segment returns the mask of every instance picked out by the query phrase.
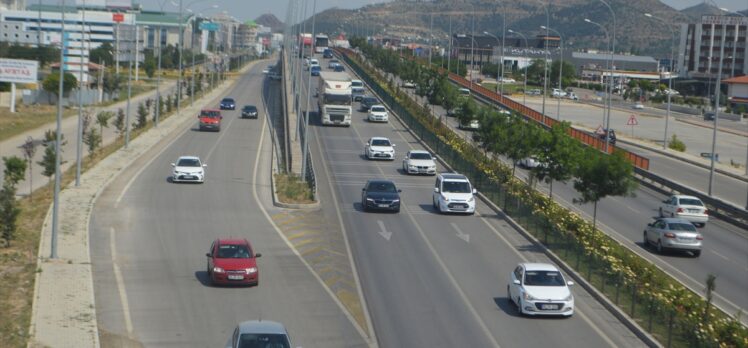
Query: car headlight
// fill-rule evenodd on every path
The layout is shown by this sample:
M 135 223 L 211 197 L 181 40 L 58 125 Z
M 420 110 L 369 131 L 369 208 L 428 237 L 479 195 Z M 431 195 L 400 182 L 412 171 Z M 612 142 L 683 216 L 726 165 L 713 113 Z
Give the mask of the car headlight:
M 532 301 L 536 299 L 527 292 L 523 292 L 523 297 L 525 300 Z
M 447 197 L 442 195 L 442 197 L 441 195 L 443 201 L 448 202 L 451 200 Z
M 213 270 L 214 273 L 223 273 L 226 271 L 220 267 L 214 267 Z
M 411 168 L 417 168 L 417 166 L 412 164 L 409 164 L 408 167 Z
M 367 196 L 366 201 L 370 202 L 374 202 L 374 199 L 370 198 L 368 198 Z
M 471 196 L 468 201 L 469 202 L 471 203 L 475 201 L 475 200 L 474 196 Z
M 399 203 L 400 201 L 400 199 L 393 199 L 392 202 L 395 203 Z
M 568 296 L 563 299 L 563 301 L 569 301 L 573 300 L 573 295 L 570 293 Z
M 250 267 L 245 270 L 247 274 L 252 274 L 257 272 L 257 268 L 255 267 Z

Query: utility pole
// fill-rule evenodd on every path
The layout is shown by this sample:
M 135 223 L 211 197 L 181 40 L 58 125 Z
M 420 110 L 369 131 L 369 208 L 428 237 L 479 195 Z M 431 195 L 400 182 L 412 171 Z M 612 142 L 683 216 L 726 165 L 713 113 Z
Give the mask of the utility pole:
M 85 37 L 85 0 L 82 3 L 83 8 L 82 13 L 81 37 L 79 50 L 80 56 L 79 74 L 78 83 L 78 122 L 76 148 L 76 167 L 75 188 L 80 186 L 82 154 L 83 123 L 83 110 L 82 97 L 84 54 L 83 56 Z
M 60 146 L 62 139 L 62 131 L 61 127 L 62 119 L 62 109 L 64 85 L 64 70 L 65 34 L 65 0 L 61 0 L 61 40 L 60 59 L 57 114 L 56 117 L 56 128 L 55 155 L 55 174 L 53 202 L 51 241 L 51 249 L 50 258 L 55 259 L 58 257 L 57 250 L 57 238 L 59 227 L 59 195 L 61 183 L 61 172 L 60 168 L 61 162 L 61 151 Z

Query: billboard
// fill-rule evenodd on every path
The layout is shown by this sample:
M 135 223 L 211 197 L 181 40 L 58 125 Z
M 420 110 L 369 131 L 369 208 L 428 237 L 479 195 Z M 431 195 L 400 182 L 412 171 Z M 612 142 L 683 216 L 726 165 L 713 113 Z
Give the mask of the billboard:
M 200 30 L 213 31 L 218 31 L 219 29 L 219 25 L 218 23 L 208 22 L 200 22 L 199 27 Z
M 13 59 L 0 58 L 0 82 L 23 83 L 37 83 L 38 61 Z

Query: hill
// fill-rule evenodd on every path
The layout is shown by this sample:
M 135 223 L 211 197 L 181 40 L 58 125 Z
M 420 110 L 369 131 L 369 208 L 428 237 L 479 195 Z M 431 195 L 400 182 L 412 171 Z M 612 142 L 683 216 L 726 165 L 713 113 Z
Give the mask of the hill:
M 268 13 L 269 14 L 264 14 L 255 19 L 255 23 L 268 27 L 274 32 L 282 32 L 284 28 L 284 23 L 279 20 L 275 15 Z

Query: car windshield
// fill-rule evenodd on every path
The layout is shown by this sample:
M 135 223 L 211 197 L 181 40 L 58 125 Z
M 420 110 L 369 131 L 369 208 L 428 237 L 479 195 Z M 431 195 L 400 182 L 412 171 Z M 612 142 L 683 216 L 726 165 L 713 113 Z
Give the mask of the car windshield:
M 354 87 L 363 87 L 363 82 L 358 80 L 354 80 L 353 82 L 352 80 L 351 86 Z
M 423 160 L 431 160 L 432 158 L 430 154 L 428 153 L 411 153 L 410 158 L 410 159 Z
M 562 276 L 559 271 L 526 271 L 525 274 L 524 285 L 531 286 L 564 286 L 566 285 Z
M 371 108 L 372 113 L 373 112 L 384 112 L 387 110 L 383 107 L 379 106 L 375 106 Z
M 392 193 L 397 191 L 395 186 L 393 183 L 389 182 L 372 182 L 374 183 L 370 183 L 367 191 L 370 192 L 387 192 Z
M 201 165 L 199 160 L 197 159 L 180 159 L 177 164 L 177 166 L 182 167 L 200 167 Z
M 365 91 L 365 89 L 361 87 L 353 87 L 352 90 L 353 93 L 363 94 Z
M 444 181 L 442 187 L 442 192 L 459 193 L 470 193 L 471 191 L 469 182 L 460 181 Z
M 255 106 L 245 106 L 244 109 L 246 111 L 255 111 L 257 110 Z
M 341 95 L 339 94 L 325 94 L 323 97 L 323 102 L 324 104 L 333 105 L 350 105 L 351 103 L 351 96 L 346 94 Z
M 680 198 L 679 201 L 680 205 L 686 205 L 699 206 L 703 206 L 703 204 L 700 200 L 696 199 L 686 198 Z
M 234 103 L 234 100 L 230 98 L 226 98 L 222 100 L 222 102 L 227 103 Z
M 677 231 L 681 231 L 696 232 L 694 225 L 689 222 L 682 222 L 684 223 L 676 222 L 670 222 L 672 223 L 668 223 L 668 229 L 670 230 Z
M 362 101 L 362 102 L 370 104 L 376 103 L 377 101 L 377 99 L 372 97 L 365 97 Z
M 389 140 L 383 139 L 375 139 L 371 141 L 371 146 L 391 146 L 391 144 Z
M 280 334 L 256 334 L 243 334 L 239 337 L 238 348 L 264 348 L 268 347 L 277 348 L 290 348 L 290 343 L 286 335 Z
M 200 117 L 206 117 L 215 118 L 220 116 L 220 112 L 216 111 L 201 110 Z
M 337 64 L 338 62 L 337 60 L 333 59 L 329 61 L 330 64 L 334 64 L 333 63 Z
M 252 258 L 251 253 L 246 245 L 226 244 L 224 245 L 220 245 L 218 248 L 217 258 Z

